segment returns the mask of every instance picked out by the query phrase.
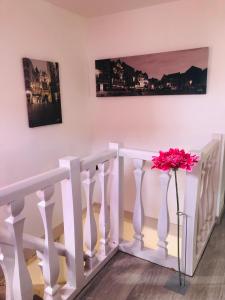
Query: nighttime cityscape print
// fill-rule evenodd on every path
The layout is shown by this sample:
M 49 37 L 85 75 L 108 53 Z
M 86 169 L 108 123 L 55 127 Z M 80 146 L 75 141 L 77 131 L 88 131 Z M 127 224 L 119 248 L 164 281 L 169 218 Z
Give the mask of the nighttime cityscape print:
M 58 63 L 38 60 L 31 59 L 27 58 L 23 58 L 23 68 L 24 72 L 25 88 L 27 101 L 28 117 L 29 123 L 29 127 L 34 127 L 53 124 L 62 123 L 61 103 L 60 92 L 59 72 L 59 68 Z
M 194 49 L 168 52 L 162 53 L 134 56 L 109 59 L 95 60 L 96 84 L 96 97 L 102 97 L 125 96 L 167 95 L 206 94 L 207 86 L 207 79 L 208 57 L 209 49 L 208 47 Z

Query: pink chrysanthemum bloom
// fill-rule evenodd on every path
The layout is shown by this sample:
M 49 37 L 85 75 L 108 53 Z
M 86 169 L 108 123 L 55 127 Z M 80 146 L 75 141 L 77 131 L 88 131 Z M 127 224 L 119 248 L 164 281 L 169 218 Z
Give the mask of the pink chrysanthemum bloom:
M 191 155 L 190 153 L 186 153 L 183 149 L 181 150 L 180 150 L 176 148 L 174 149 L 170 148 L 169 151 L 165 151 L 165 152 L 161 151 L 159 152 L 159 156 L 153 156 L 152 160 L 153 164 L 152 169 L 156 168 L 161 170 L 166 171 L 171 169 L 176 170 L 180 168 L 189 171 L 191 171 L 194 165 L 199 162 L 199 157 L 196 155 Z

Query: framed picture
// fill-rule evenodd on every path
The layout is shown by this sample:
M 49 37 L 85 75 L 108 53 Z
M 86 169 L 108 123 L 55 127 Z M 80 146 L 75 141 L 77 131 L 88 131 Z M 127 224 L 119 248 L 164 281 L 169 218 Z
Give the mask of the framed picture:
M 102 97 L 127 96 L 142 96 L 165 95 L 173 95 L 206 94 L 207 88 L 207 78 L 208 60 L 209 48 L 205 47 L 201 48 L 152 54 L 133 56 L 105 59 L 95 60 L 96 82 L 96 97 Z
M 27 104 L 29 127 L 34 127 L 53 124 L 62 123 L 61 103 L 60 90 L 59 71 L 59 67 L 58 63 L 27 58 L 23 58 L 23 68 L 24 72 L 25 88 Z

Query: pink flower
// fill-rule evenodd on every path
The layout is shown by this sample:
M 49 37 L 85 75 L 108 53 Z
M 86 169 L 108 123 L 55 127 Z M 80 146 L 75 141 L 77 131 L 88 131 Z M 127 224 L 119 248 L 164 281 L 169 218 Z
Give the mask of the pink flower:
M 180 168 L 189 171 L 191 171 L 193 166 L 199 161 L 199 157 L 196 155 L 191 155 L 190 153 L 186 153 L 183 149 L 181 150 L 180 150 L 176 148 L 174 149 L 170 148 L 169 151 L 164 152 L 162 151 L 159 152 L 159 156 L 153 156 L 152 160 L 153 164 L 152 169 L 156 168 L 165 171 L 171 169 L 176 170 Z

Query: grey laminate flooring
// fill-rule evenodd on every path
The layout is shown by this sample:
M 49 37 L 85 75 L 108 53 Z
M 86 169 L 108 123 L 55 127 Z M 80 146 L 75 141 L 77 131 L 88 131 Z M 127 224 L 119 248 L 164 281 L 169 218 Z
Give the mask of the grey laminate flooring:
M 193 278 L 188 278 L 190 285 L 188 290 L 184 296 L 180 295 L 168 290 L 164 286 L 166 281 L 170 278 L 174 271 L 156 265 L 123 253 L 119 252 L 79 295 L 75 300 L 152 300 L 178 300 L 182 299 L 189 300 L 225 300 L 225 216 L 221 224 L 216 226 L 213 232 L 209 242 Z

